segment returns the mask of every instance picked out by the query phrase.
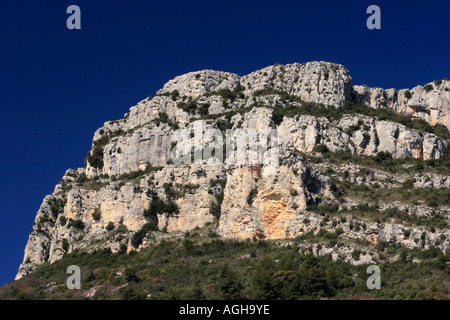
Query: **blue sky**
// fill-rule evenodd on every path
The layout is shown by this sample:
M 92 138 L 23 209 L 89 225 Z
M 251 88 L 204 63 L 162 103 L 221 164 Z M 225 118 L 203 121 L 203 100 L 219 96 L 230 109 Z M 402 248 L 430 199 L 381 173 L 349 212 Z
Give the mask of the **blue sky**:
M 354 83 L 387 88 L 407 88 L 450 76 L 450 34 L 449 20 L 450 4 L 449 0 L 407 1 L 328 1 L 324 0 L 306 1 L 157 1 L 84 1 L 80 0 L 62 1 L 21 1 L 0 2 L 0 105 L 1 109 L 0 220 L 0 285 L 12 280 L 23 257 L 23 251 L 36 213 L 44 196 L 51 193 L 67 168 L 81 167 L 95 130 L 106 121 L 120 118 L 137 102 L 156 92 L 167 81 L 180 74 L 203 69 L 213 69 L 232 72 L 243 75 L 272 64 L 322 60 L 340 63 L 349 69 Z M 81 8 L 81 30 L 66 29 L 67 7 L 73 3 Z M 366 9 L 371 3 L 381 7 L 381 30 L 368 30 Z

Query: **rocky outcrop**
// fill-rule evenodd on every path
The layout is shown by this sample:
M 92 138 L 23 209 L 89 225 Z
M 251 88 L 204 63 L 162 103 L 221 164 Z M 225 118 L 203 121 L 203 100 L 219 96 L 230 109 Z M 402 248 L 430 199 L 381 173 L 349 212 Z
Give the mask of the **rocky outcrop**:
M 279 142 L 282 150 L 293 149 L 303 152 L 311 152 L 318 144 L 325 144 L 332 152 L 349 149 L 356 154 L 375 156 L 379 152 L 390 152 L 394 158 L 412 157 L 425 160 L 442 158 L 446 151 L 447 146 L 445 141 L 430 133 L 423 134 L 408 128 L 400 124 L 388 121 L 379 121 L 363 115 L 349 115 L 344 117 L 339 121 L 331 122 L 325 118 L 317 118 L 313 116 L 302 116 L 295 118 L 285 117 L 282 123 L 278 126 L 274 125 L 272 118 L 272 109 L 262 107 L 253 109 L 243 117 L 239 115 L 233 119 L 235 124 L 234 129 L 238 128 L 237 122 L 240 122 L 239 129 L 247 130 L 252 129 L 258 132 L 262 130 L 268 132 L 272 129 L 277 129 Z M 112 139 L 103 147 L 103 167 L 99 171 L 88 162 L 86 171 L 89 178 L 99 174 L 105 174 L 109 176 L 142 170 L 149 164 L 156 166 L 163 166 L 167 164 L 171 157 L 172 142 L 174 129 L 165 124 L 158 126 L 150 123 L 128 133 Z M 185 124 L 184 130 L 189 133 L 194 133 L 194 124 Z M 211 128 L 216 126 L 207 125 Z
M 346 101 L 352 100 L 352 82 L 348 70 L 341 65 L 325 62 L 314 62 L 300 64 L 296 63 L 288 65 L 274 65 L 254 72 L 241 78 L 241 83 L 246 89 L 244 93 L 251 96 L 260 91 L 267 90 L 285 92 L 291 95 L 295 95 L 305 102 L 310 102 L 327 105 L 340 106 Z
M 328 149 L 334 152 L 348 149 L 356 154 L 373 156 L 380 152 L 388 152 L 395 158 L 413 157 L 425 160 L 442 158 L 446 151 L 446 143 L 433 134 L 427 134 L 423 135 L 400 124 L 388 121 L 379 121 L 363 115 L 349 115 L 336 122 L 331 122 L 324 118 L 317 118 L 313 116 L 301 116 L 296 119 L 286 117 L 278 128 L 281 146 L 286 149 L 293 148 L 301 152 L 308 152 L 313 151 L 314 147 L 320 144 L 326 145 Z
M 291 238 L 299 235 L 302 224 L 300 213 L 306 209 L 307 202 L 314 197 L 314 192 L 308 190 L 307 182 L 314 179 L 309 168 L 300 161 L 289 166 L 281 166 L 275 175 L 263 175 L 261 167 L 253 168 L 243 167 L 235 170 L 227 179 L 227 184 L 224 191 L 224 202 L 222 206 L 222 212 L 218 228 L 219 234 L 225 238 L 242 239 L 248 238 L 265 239 Z M 319 184 L 321 193 L 329 194 L 330 181 L 326 180 Z
M 165 84 L 162 89 L 157 92 L 159 95 L 167 93 L 169 94 L 175 91 L 177 91 L 180 96 L 185 96 L 198 97 L 208 93 L 218 91 L 223 89 L 227 89 L 234 91 L 237 89 L 240 83 L 240 76 L 231 73 L 211 70 L 202 70 L 204 71 L 192 72 L 179 76 Z
M 109 121 L 96 131 L 83 168 L 68 170 L 50 196 L 45 197 L 36 215 L 17 278 L 24 276 L 45 262 L 52 262 L 77 249 L 90 251 L 100 248 L 110 248 L 113 252 L 137 249 L 151 244 L 145 239 L 134 239 L 144 225 L 169 233 L 184 232 L 213 223 L 222 238 L 284 239 L 297 237 L 312 232 L 317 235 L 322 229 L 335 233 L 337 227 L 323 217 L 308 210 L 308 205 L 327 199 L 336 200 L 332 178 L 324 173 L 330 165 L 309 164 L 301 154 L 315 153 L 317 145 L 332 152 L 347 150 L 356 155 L 374 156 L 381 152 L 390 153 L 394 159 L 410 157 L 422 160 L 440 159 L 445 156 L 448 142 L 433 134 L 410 128 L 398 123 L 358 114 L 346 114 L 338 118 L 310 114 L 288 115 L 274 120 L 276 110 L 301 108 L 306 101 L 322 107 L 340 107 L 349 101 L 391 110 L 448 126 L 448 80 L 436 85 L 434 89 L 418 87 L 411 90 L 411 97 L 404 91 L 376 89 L 352 85 L 350 74 L 343 66 L 326 62 L 311 62 L 306 64 L 274 65 L 242 77 L 231 73 L 208 70 L 188 73 L 170 81 L 153 97 L 141 101 L 119 120 Z M 409 239 L 401 238 L 406 226 L 399 222 L 374 223 L 366 220 L 367 229 L 356 230 L 347 223 L 340 225 L 343 238 L 365 240 L 375 244 L 380 241 L 399 241 L 409 248 L 436 245 L 444 251 L 448 246 L 449 237 L 447 229 L 432 234 L 424 227 L 413 228 Z M 450 180 L 446 176 L 429 174 L 426 178 L 418 175 L 413 183 L 416 188 L 448 188 Z M 368 184 L 381 179 L 387 173 L 377 172 L 363 179 L 357 174 L 361 167 L 352 167 L 347 169 L 354 184 Z M 251 148 L 239 149 L 240 143 L 251 141 L 248 131 L 253 131 L 257 139 L 267 138 L 267 144 L 255 151 Z M 318 254 L 331 253 L 345 260 L 351 254 L 342 248 L 316 248 Z M 222 141 L 231 149 L 212 151 Z M 181 156 L 185 151 L 185 162 L 179 163 L 174 155 Z M 403 183 L 408 177 L 398 176 L 398 183 Z M 361 258 L 360 262 L 373 260 L 368 256 Z M 441 207 L 440 213 L 445 217 L 446 209 Z M 217 155 L 226 155 L 222 162 Z M 196 156 L 210 154 L 209 158 Z
M 381 88 L 372 88 L 365 86 L 355 86 L 353 87 L 357 95 L 357 102 L 365 104 L 374 108 L 388 108 L 398 113 L 410 116 L 415 118 L 424 120 L 432 125 L 440 124 L 445 126 L 450 130 L 450 81 L 448 80 L 440 80 L 429 83 L 423 86 L 416 86 L 410 90 L 406 89 L 400 90 L 392 89 L 385 90 Z

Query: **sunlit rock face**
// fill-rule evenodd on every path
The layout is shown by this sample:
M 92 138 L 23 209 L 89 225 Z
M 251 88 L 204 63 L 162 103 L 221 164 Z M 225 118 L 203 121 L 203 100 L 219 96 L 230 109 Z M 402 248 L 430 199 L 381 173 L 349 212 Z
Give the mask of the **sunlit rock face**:
M 147 238 L 135 248 L 132 237 L 147 223 L 156 223 L 158 228 L 169 233 L 186 232 L 213 223 L 219 236 L 231 239 L 279 239 L 292 238 L 325 228 L 333 233 L 336 229 L 323 221 L 324 217 L 309 212 L 306 207 L 323 199 L 335 200 L 330 175 L 306 160 L 302 155 L 314 153 L 317 145 L 331 152 L 347 151 L 355 155 L 375 156 L 381 152 L 391 154 L 393 159 L 412 158 L 426 160 L 441 159 L 445 155 L 448 142 L 434 134 L 413 129 L 398 123 L 360 114 L 345 114 L 339 119 L 311 114 L 289 115 L 275 119 L 275 111 L 301 108 L 306 103 L 323 108 L 342 108 L 346 102 L 364 104 L 372 108 L 388 108 L 398 113 L 424 120 L 431 125 L 440 124 L 450 128 L 449 118 L 450 82 L 446 79 L 408 90 L 385 89 L 353 85 L 348 70 L 338 64 L 315 61 L 301 64 L 273 65 L 243 76 L 221 71 L 205 70 L 187 73 L 167 82 L 155 96 L 144 99 L 131 108 L 122 119 L 107 122 L 94 133 L 92 145 L 85 162 L 85 167 L 67 171 L 52 193 L 45 197 L 37 213 L 25 250 L 24 258 L 17 275 L 17 279 L 31 272 L 45 262 L 53 262 L 76 249 L 91 250 L 108 247 L 114 252 L 124 249 L 128 251 L 152 244 Z M 173 150 L 188 150 L 197 142 L 194 150 L 203 154 L 216 141 L 209 129 L 234 131 L 233 140 L 252 130 L 260 137 L 276 131 L 277 152 L 262 151 L 262 158 L 276 160 L 276 167 L 273 162 L 256 164 L 245 162 L 251 151 L 240 152 L 232 149 L 225 162 L 207 160 L 178 164 L 172 161 Z M 426 230 L 420 227 L 411 229 L 412 236 L 407 239 L 402 236 L 405 226 L 400 223 L 375 223 L 366 221 L 366 230 L 356 230 L 344 223 L 341 228 L 345 238 L 366 240 L 375 244 L 379 241 L 398 241 L 408 247 L 422 247 L 422 240 L 415 242 Z M 414 188 L 448 188 L 450 179 L 444 176 L 414 176 Z M 444 250 L 448 245 L 449 231 L 426 233 L 425 239 L 434 241 L 443 234 L 439 247 Z M 359 169 L 354 166 L 347 169 L 354 177 L 353 184 L 368 182 L 357 175 Z M 377 173 L 378 178 L 388 179 L 385 173 Z M 349 253 L 331 253 L 351 257 Z M 395 177 L 404 183 L 406 177 Z M 200 136 L 194 131 L 200 127 Z

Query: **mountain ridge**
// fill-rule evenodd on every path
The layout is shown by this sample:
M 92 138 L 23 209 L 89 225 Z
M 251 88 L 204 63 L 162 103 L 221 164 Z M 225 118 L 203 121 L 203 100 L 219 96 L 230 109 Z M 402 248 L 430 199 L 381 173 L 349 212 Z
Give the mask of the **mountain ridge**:
M 341 233 L 345 238 L 367 240 L 369 248 L 383 242 L 399 241 L 408 248 L 437 246 L 444 253 L 449 246 L 448 203 L 435 203 L 444 199 L 449 186 L 447 156 L 449 120 L 450 80 L 441 80 L 408 90 L 385 89 L 353 85 L 348 70 L 341 65 L 325 62 L 270 66 L 241 77 L 232 73 L 210 70 L 191 72 L 170 80 L 154 96 L 141 101 L 120 119 L 107 122 L 95 132 L 91 148 L 85 160 L 85 167 L 67 171 L 51 195 L 45 197 L 36 217 L 16 279 L 20 279 L 46 262 L 54 262 L 76 249 L 110 248 L 115 253 L 125 246 L 127 252 L 147 246 L 147 235 L 158 229 L 167 232 L 185 232 L 210 224 L 216 224 L 216 231 L 222 238 L 243 239 L 247 238 L 270 239 L 295 238 L 312 232 L 316 234 L 323 230 Z M 215 141 L 207 133 L 209 129 L 254 130 L 259 134 L 277 128 L 280 153 L 280 165 L 275 175 L 264 175 L 265 165 L 238 166 L 205 161 L 184 165 L 172 164 L 171 153 L 174 149 L 173 133 L 177 130 L 195 131 L 196 121 L 201 121 L 202 149 Z M 345 215 L 353 215 L 351 207 L 360 205 L 364 200 L 351 198 L 352 187 L 345 184 L 353 178 L 352 184 L 368 186 L 369 177 L 376 183 L 392 188 L 444 190 L 434 198 L 426 199 L 425 203 L 410 203 L 401 209 L 389 206 L 372 210 L 384 213 L 389 209 L 394 213 L 384 221 L 373 221 L 357 218 L 334 225 L 329 219 L 338 210 Z M 389 180 L 388 170 L 384 166 L 378 176 L 367 174 L 362 179 L 355 163 L 349 162 L 349 170 L 343 172 L 330 161 L 336 153 L 339 162 L 347 158 L 375 166 L 390 164 L 400 171 L 410 164 L 419 174 L 414 182 L 404 175 L 400 183 Z M 349 250 L 323 248 L 321 252 L 334 252 L 335 258 L 357 264 L 379 261 L 380 255 L 375 248 L 364 258 L 353 259 Z M 410 225 L 399 219 L 403 214 L 433 218 L 430 208 L 438 215 L 441 228 L 408 218 Z M 189 143 L 177 141 L 175 150 L 183 150 Z M 366 226 L 355 231 L 355 221 Z M 118 229 L 125 232 L 112 236 L 112 231 Z M 328 164 L 322 169 L 319 159 Z

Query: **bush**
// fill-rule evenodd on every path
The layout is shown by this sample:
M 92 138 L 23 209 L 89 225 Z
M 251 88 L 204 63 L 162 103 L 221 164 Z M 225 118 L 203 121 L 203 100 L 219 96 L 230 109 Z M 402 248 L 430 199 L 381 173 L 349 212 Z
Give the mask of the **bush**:
M 178 90 L 173 90 L 170 94 L 171 97 L 173 101 L 177 100 L 178 96 L 179 98 L 179 94 Z
M 224 99 L 230 100 L 233 101 L 237 98 L 237 94 L 228 89 L 221 89 L 217 91 L 216 90 L 215 94 L 220 96 Z
M 66 204 L 66 200 L 64 199 L 58 198 L 54 198 L 49 201 L 51 214 L 52 214 L 53 218 L 56 219 L 60 213 L 63 213 L 65 204 Z
M 435 199 L 431 199 L 426 202 L 427 206 L 432 207 L 438 207 L 439 205 Z
M 414 186 L 414 182 L 416 182 L 412 179 L 409 178 L 405 180 L 402 184 L 402 188 L 405 189 L 412 189 Z
M 114 230 L 115 227 L 113 222 L 110 221 L 107 225 L 106 228 L 107 231 L 110 231 Z
M 351 255 L 352 255 L 352 258 L 356 260 L 359 260 L 360 254 L 361 256 L 361 251 L 357 249 L 354 249 Z
M 374 159 L 375 161 L 376 162 L 380 163 L 387 160 L 392 160 L 392 155 L 388 152 L 380 151 L 382 152 L 378 152 Z
M 84 172 L 82 173 L 76 178 L 75 182 L 79 183 L 80 184 L 81 184 L 88 181 L 89 180 Z
M 412 95 L 410 91 L 408 90 L 406 90 L 404 94 L 406 99 L 408 99 L 408 100 L 412 98 Z
M 63 216 L 60 216 L 59 221 L 61 226 L 65 226 L 67 222 L 67 218 Z
M 148 232 L 153 231 L 157 231 L 158 229 L 158 225 L 157 221 L 153 221 L 148 223 L 147 223 L 138 231 L 134 234 L 131 240 L 131 243 L 133 247 L 137 248 L 142 242 Z
M 202 104 L 198 107 L 197 111 L 200 116 L 204 117 L 208 115 L 210 105 L 208 104 Z
M 241 291 L 243 287 L 239 279 L 239 275 L 232 270 L 226 262 L 219 272 L 219 281 L 218 285 L 220 293 L 223 299 L 228 300 L 236 300 L 241 298 Z
M 130 287 L 120 288 L 119 293 L 120 295 L 122 300 L 142 300 L 143 298 L 140 294 L 136 293 L 134 289 Z
M 429 92 L 433 90 L 434 89 L 432 84 L 428 84 L 424 86 L 423 89 L 427 92 Z
M 272 119 L 277 126 L 282 122 L 284 116 L 288 117 L 292 117 L 304 115 L 311 115 L 319 118 L 324 117 L 331 121 L 340 120 L 345 114 L 360 114 L 375 118 L 379 120 L 386 120 L 399 123 L 409 128 L 420 130 L 438 135 L 440 137 L 449 140 L 450 136 L 445 126 L 440 125 L 432 126 L 425 121 L 420 119 L 413 119 L 408 116 L 399 114 L 387 108 L 374 109 L 364 105 L 359 105 L 349 102 L 345 102 L 343 106 L 338 108 L 331 106 L 325 107 L 325 106 L 312 103 L 304 103 L 300 106 L 293 105 L 289 105 L 285 107 L 275 107 L 273 113 Z M 409 100 L 412 96 L 411 92 L 405 90 L 405 97 Z M 375 137 L 375 144 L 379 146 L 379 139 L 377 135 Z M 354 130 L 358 128 L 356 127 L 351 129 Z
M 221 214 L 221 203 L 212 202 L 210 206 L 210 214 L 211 214 L 218 219 L 220 218 Z
M 102 169 L 104 165 L 103 160 L 103 147 L 96 145 L 93 150 L 89 153 L 88 154 L 85 160 L 85 166 L 88 162 L 92 167 L 99 169 Z
M 126 281 L 129 282 L 136 282 L 136 284 L 140 280 L 136 274 L 136 270 L 133 268 L 128 267 L 124 272 L 124 276 Z
M 322 144 L 318 144 L 320 145 L 316 145 L 313 149 L 313 152 L 325 153 L 329 152 L 329 150 L 327 146 Z
M 179 208 L 177 204 L 172 200 L 169 200 L 165 206 L 165 212 L 169 214 L 169 215 L 174 214 L 175 214 L 179 213 Z
M 332 285 L 337 281 L 331 281 L 330 276 L 332 274 L 326 272 L 324 267 L 319 259 L 311 255 L 303 256 L 301 260 L 297 258 L 295 254 L 288 253 L 281 258 L 279 263 L 275 264 L 272 260 L 267 258 L 262 261 L 256 266 L 251 279 L 253 284 L 252 299 L 280 299 L 284 300 L 299 299 L 317 299 L 323 296 L 333 296 L 333 290 Z M 351 276 L 348 272 L 343 272 L 339 275 L 342 279 L 346 279 Z M 349 281 L 347 286 L 350 287 L 352 283 Z
M 69 227 L 72 227 L 76 229 L 83 230 L 85 228 L 85 224 L 80 220 L 78 220 L 80 219 L 74 220 L 70 218 L 69 221 Z
M 210 212 L 215 218 L 219 219 L 221 215 L 221 207 L 224 197 L 224 190 L 227 180 L 225 179 L 217 179 L 213 180 L 210 180 L 210 188 L 208 192 L 211 194 L 215 194 L 215 202 L 212 202 L 210 206 Z
M 161 123 L 165 123 L 174 130 L 179 129 L 179 126 L 177 122 L 172 122 L 174 121 L 170 120 L 168 115 L 167 114 L 167 113 L 160 112 L 159 115 L 160 116 L 152 121 L 159 127 Z
M 178 103 L 177 107 L 188 113 L 193 114 L 197 109 L 197 104 L 196 100 L 192 100 L 194 101 L 190 101 L 189 103 L 181 102 Z
M 101 213 L 99 208 L 95 208 L 93 213 L 91 215 L 92 217 L 95 221 L 99 221 L 101 217 Z
M 67 253 L 69 249 L 69 243 L 67 239 L 65 238 L 63 238 L 62 241 L 62 248 L 65 253 Z
M 253 201 L 255 197 L 257 194 L 257 189 L 253 188 L 249 193 L 247 197 L 247 203 L 250 207 L 253 203 Z
M 155 195 L 153 199 L 150 203 L 149 208 L 145 210 L 144 211 L 143 213 L 144 217 L 150 217 L 156 218 L 158 213 L 159 214 L 166 213 L 170 215 L 179 213 L 179 208 L 177 204 L 172 200 L 169 200 L 167 203 L 162 200 L 156 195 Z

